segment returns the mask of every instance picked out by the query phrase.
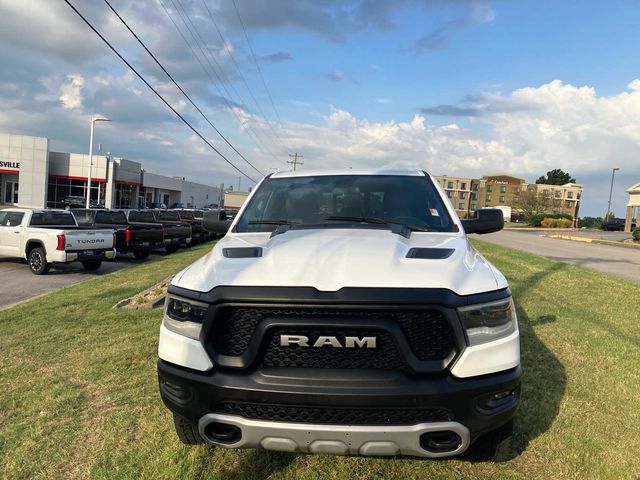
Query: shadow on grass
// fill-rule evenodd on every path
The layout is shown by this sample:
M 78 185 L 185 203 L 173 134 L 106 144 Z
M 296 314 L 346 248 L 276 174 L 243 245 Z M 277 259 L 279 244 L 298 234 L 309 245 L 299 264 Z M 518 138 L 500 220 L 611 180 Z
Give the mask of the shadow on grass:
M 244 480 L 272 478 L 276 474 L 288 468 L 293 463 L 298 454 L 257 450 L 252 450 L 247 452 L 237 466 L 231 470 L 225 472 L 216 477 L 220 480 L 236 480 L 240 479 Z
M 544 281 L 549 276 L 567 267 L 564 263 L 554 263 L 552 266 L 528 277 L 521 281 L 512 283 L 511 287 L 518 314 L 521 345 L 521 360 L 523 374 L 520 406 L 516 414 L 513 448 L 516 455 L 523 452 L 531 441 L 548 430 L 557 416 L 566 387 L 567 379 L 565 368 L 553 353 L 537 336 L 533 327 L 558 321 L 556 315 L 552 313 L 540 315 L 532 320 L 518 302 L 518 298 Z

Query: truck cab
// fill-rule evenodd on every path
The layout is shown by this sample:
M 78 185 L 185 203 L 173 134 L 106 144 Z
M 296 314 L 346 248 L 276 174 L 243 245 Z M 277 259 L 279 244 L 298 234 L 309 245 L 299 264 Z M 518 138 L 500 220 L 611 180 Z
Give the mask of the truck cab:
M 80 261 L 86 270 L 97 270 L 103 261 L 115 258 L 115 237 L 112 230 L 80 229 L 72 213 L 64 210 L 11 208 L 0 210 L 0 256 L 26 259 L 33 274 L 39 275 L 47 273 L 52 265 Z
M 514 416 L 519 399 L 521 374 L 518 325 L 514 303 L 505 277 L 473 247 L 466 234 L 495 232 L 504 226 L 501 210 L 480 210 L 476 218 L 460 221 L 445 194 L 431 175 L 419 170 L 345 171 L 275 173 L 260 181 L 229 228 L 221 212 L 205 212 L 203 223 L 207 230 L 225 235 L 209 253 L 175 276 L 170 286 L 160 333 L 158 371 L 161 398 L 172 413 L 177 435 L 185 444 L 204 443 L 221 447 L 358 455 L 404 455 L 433 458 L 465 454 L 502 461 L 508 454 Z

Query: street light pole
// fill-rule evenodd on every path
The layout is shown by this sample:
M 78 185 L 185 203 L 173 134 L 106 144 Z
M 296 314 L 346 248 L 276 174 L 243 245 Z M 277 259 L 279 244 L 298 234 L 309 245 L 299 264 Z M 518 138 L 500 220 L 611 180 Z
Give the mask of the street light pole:
M 611 210 L 611 205 L 612 191 L 613 189 L 615 172 L 621 170 L 617 167 L 616 167 L 612 169 L 612 173 L 610 190 L 608 202 L 608 208 L 607 213 L 604 220 L 606 221 L 609 214 Z
M 95 122 L 103 121 L 107 122 L 112 120 L 102 117 L 92 117 L 91 122 L 90 135 L 89 158 L 89 167 L 87 183 L 86 208 L 90 208 L 90 200 L 91 182 L 93 159 L 93 148 L 94 126 Z

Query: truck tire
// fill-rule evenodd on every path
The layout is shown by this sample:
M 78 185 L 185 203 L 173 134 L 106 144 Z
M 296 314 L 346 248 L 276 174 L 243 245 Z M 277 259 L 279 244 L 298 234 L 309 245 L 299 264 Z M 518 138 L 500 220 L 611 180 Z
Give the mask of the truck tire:
M 174 253 L 179 249 L 179 245 L 169 245 L 165 246 L 166 253 Z
M 204 441 L 199 433 L 197 424 L 193 423 L 186 419 L 174 413 L 173 417 L 176 433 L 179 439 L 183 444 L 190 445 L 202 444 Z
M 44 249 L 41 247 L 37 247 L 32 249 L 29 253 L 28 258 L 28 262 L 30 269 L 33 274 L 39 275 L 43 275 L 47 273 L 50 268 L 50 264 L 46 260 L 46 255 Z
M 483 461 L 504 462 L 513 459 L 511 444 L 513 433 L 513 420 L 510 421 L 498 428 L 485 434 L 476 440 L 465 455 L 469 461 Z
M 145 259 L 150 256 L 150 251 L 146 250 L 137 250 L 133 252 L 135 258 L 138 259 Z
M 102 260 L 86 260 L 81 262 L 85 270 L 90 271 L 94 271 L 99 269 L 102 263 Z

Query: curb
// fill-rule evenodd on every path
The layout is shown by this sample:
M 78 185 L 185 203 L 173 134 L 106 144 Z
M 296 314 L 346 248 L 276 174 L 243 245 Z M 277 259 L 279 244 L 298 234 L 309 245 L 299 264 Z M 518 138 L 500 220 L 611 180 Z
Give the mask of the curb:
M 565 235 L 553 235 L 545 234 L 540 236 L 542 237 L 574 241 L 579 242 L 588 243 L 592 243 L 612 246 L 624 248 L 640 249 L 640 244 L 622 242 L 584 237 L 573 236 Z

